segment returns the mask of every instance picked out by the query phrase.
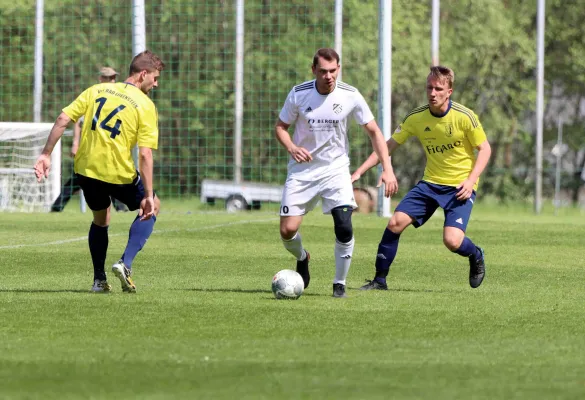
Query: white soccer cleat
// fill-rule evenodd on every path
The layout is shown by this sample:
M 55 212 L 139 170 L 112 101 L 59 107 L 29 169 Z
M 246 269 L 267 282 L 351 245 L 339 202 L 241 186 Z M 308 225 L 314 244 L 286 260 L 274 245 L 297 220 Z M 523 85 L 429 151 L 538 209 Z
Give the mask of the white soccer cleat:
M 111 291 L 111 287 L 106 280 L 98 280 L 96 279 L 91 290 L 92 292 L 97 293 L 110 293 Z
M 131 272 L 125 265 L 122 260 L 120 260 L 112 266 L 112 270 L 115 275 L 120 279 L 121 283 L 122 291 L 129 293 L 136 293 L 136 287 L 133 281 L 130 276 Z

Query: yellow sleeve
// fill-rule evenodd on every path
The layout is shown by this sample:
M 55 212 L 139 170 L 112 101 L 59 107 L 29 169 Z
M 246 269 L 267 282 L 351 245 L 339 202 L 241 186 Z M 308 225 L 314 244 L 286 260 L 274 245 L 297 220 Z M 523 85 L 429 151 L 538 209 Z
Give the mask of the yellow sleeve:
M 138 147 L 145 147 L 153 149 L 158 149 L 158 114 L 155 106 L 151 103 L 149 107 L 139 108 L 139 124 L 137 142 Z
M 87 110 L 91 96 L 91 92 L 92 88 L 88 88 L 82 93 L 70 104 L 62 110 L 66 115 L 74 121 L 77 122 L 80 117 L 84 115 Z
M 397 127 L 392 136 L 393 139 L 399 144 L 403 144 L 412 134 L 405 120 L 404 122 Z
M 465 135 L 469 141 L 473 148 L 475 148 L 487 140 L 487 135 L 486 135 L 480 122 L 476 115 L 474 114 L 477 124 L 474 126 L 470 120 L 468 120 L 468 124 Z

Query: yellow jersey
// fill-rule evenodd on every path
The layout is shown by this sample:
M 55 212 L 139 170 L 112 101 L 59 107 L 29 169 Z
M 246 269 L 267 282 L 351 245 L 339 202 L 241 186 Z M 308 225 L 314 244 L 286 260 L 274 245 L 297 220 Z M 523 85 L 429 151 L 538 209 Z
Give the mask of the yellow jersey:
M 87 89 L 62 111 L 75 122 L 84 115 L 84 120 L 79 147 L 74 160 L 74 169 L 76 173 L 105 182 L 116 184 L 131 184 L 137 175 L 131 151 L 136 145 L 156 149 L 158 145 L 158 117 L 156 107 L 148 96 L 131 83 L 103 83 L 95 85 Z
M 427 105 L 416 108 L 409 113 L 393 134 L 392 138 L 398 143 L 403 144 L 409 136 L 416 136 L 425 150 L 427 161 L 424 173 L 423 180 L 431 183 L 449 186 L 457 186 L 467 178 L 472 170 L 476 160 L 474 149 L 486 140 L 486 135 L 475 113 L 471 110 L 455 102 L 450 101 L 448 110 L 441 116 L 433 115 Z M 474 186 L 475 191 L 480 180 Z

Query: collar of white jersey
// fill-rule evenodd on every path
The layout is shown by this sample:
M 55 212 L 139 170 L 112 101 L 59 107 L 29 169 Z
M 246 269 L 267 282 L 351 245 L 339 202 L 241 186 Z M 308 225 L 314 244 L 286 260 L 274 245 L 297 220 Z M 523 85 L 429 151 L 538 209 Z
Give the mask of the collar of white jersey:
M 323 94 L 318 91 L 316 83 L 316 79 L 313 80 L 313 85 L 314 89 L 319 95 L 323 96 L 327 96 L 331 94 L 338 88 L 339 81 L 337 78 L 335 81 L 335 85 L 334 89 L 330 92 L 326 94 Z

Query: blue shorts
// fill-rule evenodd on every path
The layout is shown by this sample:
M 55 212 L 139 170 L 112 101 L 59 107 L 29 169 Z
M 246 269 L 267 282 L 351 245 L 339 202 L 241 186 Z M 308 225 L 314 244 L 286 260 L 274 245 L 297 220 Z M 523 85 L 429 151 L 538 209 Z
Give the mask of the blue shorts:
M 139 173 L 132 183 L 128 184 L 115 184 L 109 183 L 77 174 L 80 186 L 82 190 L 88 206 L 91 210 L 96 211 L 107 209 L 111 203 L 111 197 L 125 204 L 129 210 L 133 211 L 139 208 L 141 202 L 144 197 L 144 187 Z
M 423 225 L 434 213 L 439 206 L 444 210 L 445 221 L 444 226 L 456 227 L 465 232 L 476 196 L 476 192 L 473 191 L 471 198 L 464 201 L 457 200 L 456 195 L 458 191 L 456 187 L 434 184 L 423 181 L 419 181 L 407 194 L 398 205 L 395 210 L 402 212 L 408 215 L 414 220 L 412 225 L 417 228 Z

